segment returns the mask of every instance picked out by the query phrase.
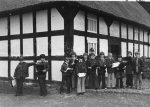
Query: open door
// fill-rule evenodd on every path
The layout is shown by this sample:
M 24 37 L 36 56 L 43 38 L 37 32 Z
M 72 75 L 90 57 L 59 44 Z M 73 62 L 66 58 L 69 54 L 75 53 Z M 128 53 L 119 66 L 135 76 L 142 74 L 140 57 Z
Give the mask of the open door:
M 109 53 L 110 51 L 113 55 L 113 56 L 115 59 L 115 61 L 118 57 L 119 56 L 121 55 L 121 43 L 119 39 L 115 38 L 110 38 L 109 41 Z

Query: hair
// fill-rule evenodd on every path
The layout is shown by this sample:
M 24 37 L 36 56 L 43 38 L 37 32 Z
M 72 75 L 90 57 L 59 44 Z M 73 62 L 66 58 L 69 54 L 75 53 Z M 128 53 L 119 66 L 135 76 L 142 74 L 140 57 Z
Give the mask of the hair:
M 105 56 L 104 52 L 100 52 L 99 54 L 100 56 L 103 55 Z
M 45 58 L 45 54 L 41 54 L 40 57 L 41 58 Z
M 131 51 L 127 51 L 129 52 L 127 53 L 132 55 L 132 52 Z

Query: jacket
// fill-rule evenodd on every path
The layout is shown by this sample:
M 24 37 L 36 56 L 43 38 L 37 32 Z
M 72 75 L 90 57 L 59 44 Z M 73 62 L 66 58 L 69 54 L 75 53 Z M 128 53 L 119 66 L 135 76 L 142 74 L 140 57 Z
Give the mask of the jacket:
M 64 62 L 61 67 L 60 71 L 61 71 L 63 76 L 66 75 L 71 75 L 72 71 L 66 69 L 69 68 L 69 64 L 68 64 Z
M 40 76 L 46 76 L 46 75 L 47 70 L 48 72 L 49 66 L 47 61 L 43 62 L 38 62 L 36 66 L 37 71 L 37 75 Z M 46 72 L 44 72 L 42 71 L 45 70 L 46 70 Z
M 126 74 L 133 74 L 133 58 L 131 57 L 125 57 L 124 60 L 127 61 L 126 66 Z
M 29 76 L 28 70 L 28 66 L 29 67 L 35 64 L 33 61 L 33 63 L 29 63 L 23 62 L 21 63 L 19 63 L 16 68 L 14 73 L 14 77 L 16 77 L 18 79 L 22 77 L 24 78 Z
M 114 68 L 112 68 L 112 64 L 116 61 L 112 58 L 112 59 L 107 58 L 106 61 L 107 72 L 110 73 L 114 73 L 115 69 L 114 71 Z
M 134 58 L 133 63 L 133 70 L 135 74 L 141 74 L 139 73 L 143 72 L 143 66 L 144 68 L 143 61 L 141 58 L 138 58 L 138 65 L 136 65 L 136 62 L 137 58 Z M 138 71 L 136 70 L 136 66 L 138 66 Z
M 87 73 L 87 69 L 86 62 L 79 62 L 77 65 L 76 70 L 77 74 L 80 73 Z

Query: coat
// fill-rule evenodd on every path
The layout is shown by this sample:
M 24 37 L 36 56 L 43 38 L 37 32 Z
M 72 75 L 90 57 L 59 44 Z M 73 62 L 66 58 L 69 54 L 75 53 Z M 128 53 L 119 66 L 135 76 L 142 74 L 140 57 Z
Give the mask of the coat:
M 107 58 L 106 61 L 107 72 L 110 73 L 114 73 L 115 69 L 114 68 L 110 68 L 113 66 L 112 65 L 115 61 L 112 57 L 112 59 Z
M 116 69 L 116 78 L 123 78 L 124 76 L 125 64 L 122 62 L 120 62 L 120 64 Z
M 86 62 L 79 62 L 77 65 L 76 70 L 77 74 L 80 73 L 87 73 L 87 69 Z
M 64 62 L 61 67 L 60 71 L 62 72 L 62 76 L 67 76 L 71 75 L 72 72 L 69 70 L 67 72 L 67 68 L 70 66 L 68 64 Z
M 133 58 L 131 57 L 125 57 L 124 60 L 127 61 L 126 66 L 126 74 L 133 74 Z
M 106 62 L 104 58 L 104 61 L 100 59 L 97 59 L 97 66 L 101 68 L 98 69 L 98 73 L 105 73 L 106 69 Z
M 41 76 L 46 76 L 46 75 L 47 70 L 48 72 L 49 66 L 47 61 L 43 62 L 38 62 L 36 66 L 37 71 L 37 75 L 38 77 Z M 46 72 L 44 72 L 42 71 L 45 70 L 46 70 Z
M 133 61 L 133 70 L 135 74 L 141 74 L 142 71 L 143 73 L 143 66 L 144 68 L 143 60 L 140 58 L 138 58 L 138 65 L 137 64 L 138 68 L 138 72 L 136 69 L 136 60 L 137 58 L 134 58 Z
M 14 77 L 17 79 L 18 79 L 22 77 L 24 78 L 29 76 L 28 70 L 28 66 L 29 67 L 35 64 L 33 61 L 33 63 L 29 63 L 23 62 L 24 63 L 19 63 L 16 68 L 14 73 Z

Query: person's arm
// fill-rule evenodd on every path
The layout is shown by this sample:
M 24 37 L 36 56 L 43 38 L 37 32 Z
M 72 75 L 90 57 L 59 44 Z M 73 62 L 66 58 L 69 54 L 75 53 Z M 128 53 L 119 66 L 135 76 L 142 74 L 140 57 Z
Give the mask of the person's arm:
M 45 62 L 45 67 L 43 71 L 43 72 L 47 72 L 49 69 L 49 67 L 48 62 Z
M 15 79 L 17 77 L 17 73 L 19 68 L 18 65 L 17 65 L 15 69 L 14 75 Z
M 32 63 L 27 63 L 28 68 L 29 67 L 37 64 L 35 63 L 37 62 L 30 62 Z

